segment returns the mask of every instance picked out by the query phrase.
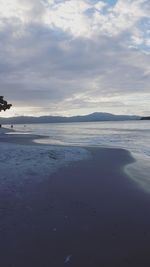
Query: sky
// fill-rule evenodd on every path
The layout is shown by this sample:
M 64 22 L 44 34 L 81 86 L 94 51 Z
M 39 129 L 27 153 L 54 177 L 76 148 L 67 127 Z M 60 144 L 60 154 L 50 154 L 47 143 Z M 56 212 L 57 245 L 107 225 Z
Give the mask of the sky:
M 142 0 L 63 0 L 0 0 L 0 95 L 3 95 L 8 102 L 13 104 L 13 109 L 0 114 L 4 117 L 25 115 L 30 116 L 55 115 L 71 116 L 81 114 L 88 114 L 94 112 L 107 112 L 117 114 L 125 114 L 150 115 L 150 1 Z

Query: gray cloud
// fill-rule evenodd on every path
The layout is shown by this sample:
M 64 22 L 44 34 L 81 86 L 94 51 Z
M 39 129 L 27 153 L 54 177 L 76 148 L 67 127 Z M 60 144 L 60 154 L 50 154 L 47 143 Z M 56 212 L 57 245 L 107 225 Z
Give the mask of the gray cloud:
M 42 16 L 44 9 L 41 11 L 38 5 L 35 11 L 35 2 L 33 2 L 30 14 L 34 18 L 24 25 L 18 18 L 1 19 L 3 26 L 0 30 L 0 75 L 1 95 L 4 95 L 18 107 L 25 106 L 41 107 L 44 113 L 44 107 L 51 107 L 50 112 L 53 107 L 57 107 L 60 113 L 66 112 L 72 109 L 78 109 L 86 112 L 99 109 L 101 111 L 105 107 L 114 112 L 123 111 L 122 107 L 127 105 L 122 98 L 130 99 L 130 95 L 138 95 L 149 94 L 150 75 L 149 63 L 150 55 L 143 53 L 137 49 L 129 48 L 126 41 L 128 32 L 124 32 L 120 35 L 110 36 L 99 34 L 93 38 L 87 38 L 84 36 L 78 36 L 74 37 L 71 33 L 55 27 L 51 28 L 47 25 L 37 21 L 37 15 Z M 121 98 L 115 101 L 115 97 Z M 134 104 L 133 97 L 131 102 Z M 133 105 L 130 102 L 129 107 Z M 144 109 L 148 109 L 147 105 Z M 97 99 L 98 103 L 94 101 Z

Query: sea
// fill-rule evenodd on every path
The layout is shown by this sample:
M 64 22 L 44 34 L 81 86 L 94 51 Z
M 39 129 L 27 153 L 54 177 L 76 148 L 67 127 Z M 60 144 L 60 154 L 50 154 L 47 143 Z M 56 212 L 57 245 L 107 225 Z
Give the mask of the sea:
M 20 124 L 14 126 L 15 131 L 24 134 L 33 133 L 31 134 L 44 135 L 48 137 L 37 141 L 43 143 L 61 145 L 94 146 L 120 147 L 143 156 L 150 157 L 150 121 L 142 121 L 137 121 L 105 122 L 94 122 L 66 123 L 32 124 L 28 124 L 24 125 Z
M 44 135 L 48 137 L 36 140 L 37 143 L 57 145 L 72 146 L 81 146 L 85 147 L 88 146 L 105 147 L 122 148 L 128 150 L 132 155 L 136 161 L 127 168 L 127 172 L 129 171 L 131 177 L 141 185 L 145 189 L 150 192 L 150 121 L 136 120 L 138 121 L 116 121 L 94 122 L 65 123 L 36 124 L 14 125 L 14 129 L 18 132 L 24 134 L 33 133 L 31 134 Z

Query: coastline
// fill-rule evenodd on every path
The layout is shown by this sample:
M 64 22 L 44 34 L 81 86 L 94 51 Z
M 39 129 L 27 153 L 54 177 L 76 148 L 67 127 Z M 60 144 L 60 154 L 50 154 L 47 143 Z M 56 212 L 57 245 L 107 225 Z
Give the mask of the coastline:
M 18 186 L 22 187 L 25 183 L 29 182 L 33 182 L 38 183 L 43 180 L 49 179 L 49 178 L 52 173 L 57 171 L 64 166 L 66 166 L 72 162 L 80 160 L 85 159 L 91 155 L 86 149 L 79 147 L 73 147 L 38 144 L 34 143 L 34 139 L 38 139 L 45 138 L 44 136 L 33 135 L 29 134 L 16 134 L 15 132 L 6 134 L 4 130 L 4 133 L 0 134 L 0 143 L 1 147 L 0 160 L 0 166 L 1 182 L 3 186 L 1 186 L 1 190 L 7 190 L 7 187 L 13 187 L 13 190 L 17 190 Z
M 137 184 L 137 186 L 145 192 L 149 194 L 150 192 L 150 171 L 149 156 L 148 158 L 145 154 L 144 159 L 138 154 L 136 153 L 132 153 L 133 156 L 135 160 L 132 164 L 126 165 L 124 169 L 125 173 Z
M 3 190 L 6 181 L 3 180 L 0 192 L 0 225 L 1 233 L 0 248 L 1 252 L 0 259 L 0 264 L 4 267 L 10 266 L 21 267 L 19 266 L 40 267 L 45 266 L 62 267 L 68 265 L 72 267 L 81 266 L 91 267 L 108 266 L 131 266 L 150 266 L 149 246 L 150 238 L 149 230 L 150 218 L 149 204 L 150 206 L 150 197 L 136 185 L 136 183 L 129 178 L 123 170 L 126 164 L 130 164 L 133 160 L 129 152 L 123 149 L 103 148 L 86 148 L 90 152 L 83 157 L 78 158 L 79 154 L 69 154 L 68 164 L 64 163 L 54 172 L 50 173 L 46 180 L 42 175 L 40 180 L 35 179 L 33 174 L 23 183 L 18 184 L 18 180 L 14 181 L 14 176 L 11 172 L 12 180 L 7 181 L 7 190 Z M 31 144 L 35 136 L 23 136 L 18 137 L 14 135 L 12 141 L 11 136 L 7 140 L 16 144 L 4 143 L 0 136 L 1 145 L 12 146 L 21 148 L 22 145 L 31 148 Z M 57 152 L 55 156 L 60 155 L 60 149 L 64 150 L 65 147 L 58 148 L 58 146 L 46 146 L 34 144 L 33 147 L 38 149 L 48 147 Z M 76 161 L 71 160 L 70 155 L 78 157 Z M 42 167 L 43 154 L 38 163 Z M 73 153 L 67 147 L 66 153 Z M 23 179 L 21 173 L 19 179 Z M 19 137 L 19 144 L 16 143 Z M 48 168 L 43 171 L 47 172 Z

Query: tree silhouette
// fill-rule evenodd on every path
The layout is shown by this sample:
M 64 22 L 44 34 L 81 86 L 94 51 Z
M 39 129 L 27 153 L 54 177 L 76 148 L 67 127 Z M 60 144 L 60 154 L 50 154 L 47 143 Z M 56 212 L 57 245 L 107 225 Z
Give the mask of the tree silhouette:
M 3 99 L 5 97 L 1 96 L 0 97 L 0 113 L 3 109 L 3 111 L 7 111 L 6 110 L 11 108 L 12 105 L 7 103 L 8 102 Z

